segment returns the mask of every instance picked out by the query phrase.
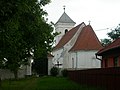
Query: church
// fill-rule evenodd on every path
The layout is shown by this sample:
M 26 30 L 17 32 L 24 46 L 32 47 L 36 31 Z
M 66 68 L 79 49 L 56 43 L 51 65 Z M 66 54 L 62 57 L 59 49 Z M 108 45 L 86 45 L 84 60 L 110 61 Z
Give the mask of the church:
M 61 33 L 55 37 L 55 46 L 52 52 L 53 56 L 52 61 L 53 66 L 55 66 L 64 69 L 82 69 L 95 68 L 99 68 L 101 67 L 101 63 L 100 61 L 96 59 L 95 55 L 102 47 L 102 46 L 92 27 L 89 23 L 89 25 L 87 25 L 83 22 L 76 26 L 74 25 L 76 24 L 66 13 L 64 8 L 64 11 L 60 18 L 58 20 L 55 25 L 55 31 L 59 33 Z

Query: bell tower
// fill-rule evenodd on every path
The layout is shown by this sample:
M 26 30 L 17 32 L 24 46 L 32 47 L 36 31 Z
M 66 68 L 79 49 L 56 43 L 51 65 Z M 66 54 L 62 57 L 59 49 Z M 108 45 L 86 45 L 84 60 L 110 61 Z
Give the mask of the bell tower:
M 76 23 L 66 14 L 65 10 L 65 6 L 63 6 L 63 10 L 64 10 L 63 14 L 61 16 L 55 24 L 55 31 L 59 33 L 61 33 L 55 37 L 56 42 L 55 45 L 57 45 L 60 40 L 63 36 L 63 35 L 67 33 L 67 31 L 68 31 L 73 28 Z

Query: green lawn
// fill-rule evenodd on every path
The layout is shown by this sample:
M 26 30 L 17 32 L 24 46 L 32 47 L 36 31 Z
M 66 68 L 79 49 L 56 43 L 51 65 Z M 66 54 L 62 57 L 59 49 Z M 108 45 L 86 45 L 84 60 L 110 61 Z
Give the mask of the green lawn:
M 91 87 L 88 87 L 84 85 L 83 87 L 83 85 L 79 85 L 73 82 L 66 78 L 60 77 L 41 77 L 39 78 L 35 78 L 23 79 L 15 81 L 16 80 L 9 81 L 7 80 L 2 82 L 2 88 L 1 86 L 0 90 L 102 90 L 100 89 L 95 88 Z

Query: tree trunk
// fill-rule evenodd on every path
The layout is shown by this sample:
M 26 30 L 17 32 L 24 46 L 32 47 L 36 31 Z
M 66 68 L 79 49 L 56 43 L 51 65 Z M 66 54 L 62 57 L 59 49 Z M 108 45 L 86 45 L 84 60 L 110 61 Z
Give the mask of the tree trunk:
M 14 74 L 15 79 L 18 79 L 18 70 L 16 70 L 15 69 Z

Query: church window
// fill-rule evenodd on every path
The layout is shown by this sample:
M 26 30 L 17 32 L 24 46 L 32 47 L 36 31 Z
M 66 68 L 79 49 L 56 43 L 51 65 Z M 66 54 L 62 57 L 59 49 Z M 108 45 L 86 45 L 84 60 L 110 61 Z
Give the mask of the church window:
M 68 29 L 65 29 L 65 35 L 68 31 Z

